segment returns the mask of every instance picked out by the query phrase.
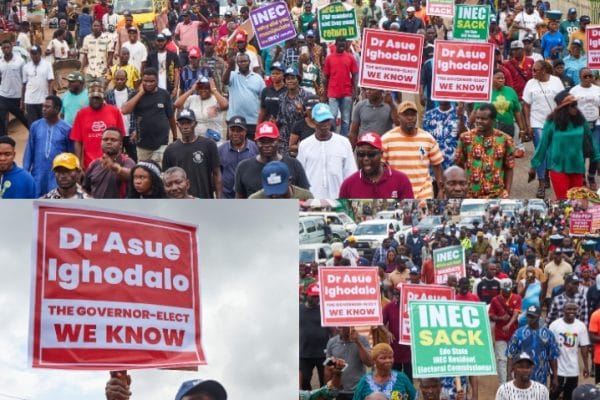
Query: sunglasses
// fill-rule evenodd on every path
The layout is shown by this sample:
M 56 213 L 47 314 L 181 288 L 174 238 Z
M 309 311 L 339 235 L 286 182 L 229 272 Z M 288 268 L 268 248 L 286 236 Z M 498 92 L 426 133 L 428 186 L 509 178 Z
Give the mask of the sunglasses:
M 364 152 L 360 151 L 356 153 L 357 157 L 358 158 L 362 158 L 366 157 L 370 158 L 374 158 L 381 153 L 378 151 L 374 151 Z
M 591 74 L 585 74 L 587 75 L 582 75 L 583 78 L 593 78 L 593 75 Z
M 576 102 L 569 104 L 569 108 L 570 107 L 576 108 L 578 105 L 578 103 Z

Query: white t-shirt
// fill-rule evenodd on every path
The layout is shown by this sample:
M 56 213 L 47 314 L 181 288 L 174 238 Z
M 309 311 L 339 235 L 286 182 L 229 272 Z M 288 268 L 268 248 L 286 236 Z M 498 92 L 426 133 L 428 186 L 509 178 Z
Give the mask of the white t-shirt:
M 157 52 L 158 64 L 159 65 L 158 72 L 158 87 L 167 90 L 167 70 L 166 63 L 167 53 L 166 51 L 164 52 Z
M 192 110 L 196 116 L 197 124 L 195 131 L 198 136 L 205 136 L 207 129 L 212 129 L 224 136 L 225 116 L 225 112 L 221 111 L 216 98 L 212 95 L 207 99 L 203 101 L 199 95 L 192 95 L 187 98 L 184 104 L 184 108 L 188 108 Z
M 119 15 L 115 14 L 110 15 L 107 13 L 103 15 L 102 20 L 103 29 L 108 31 L 108 26 L 111 25 L 116 28 L 117 26 Z
M 551 323 L 549 328 L 554 334 L 559 346 L 560 355 L 557 362 L 558 366 L 557 372 L 560 377 L 575 377 L 579 376 L 579 361 L 578 352 L 580 347 L 588 346 L 590 342 L 586 326 L 582 321 L 575 319 L 573 323 L 567 324 L 564 320 L 564 318 L 560 318 Z
M 526 389 L 520 389 L 516 387 L 512 381 L 510 381 L 501 385 L 498 389 L 496 395 L 495 400 L 549 400 L 549 393 L 547 388 L 539 382 L 531 381 L 531 386 Z
M 142 62 L 146 61 L 148 56 L 146 46 L 139 41 L 133 44 L 129 41 L 123 44 L 122 48 L 127 48 L 130 53 L 129 63 L 135 66 L 139 70 L 137 71 L 142 71 Z
M 350 262 L 351 266 L 355 266 L 359 265 L 357 264 L 359 256 L 358 251 L 354 248 L 348 246 L 343 249 L 342 253 L 342 257 L 348 259 Z
M 589 88 L 585 88 L 580 85 L 577 85 L 570 89 L 570 94 L 572 94 L 578 99 L 578 107 L 585 117 L 588 122 L 593 122 L 597 121 L 600 115 L 599 109 L 600 105 L 600 87 L 593 84 Z
M 351 145 L 347 138 L 338 134 L 333 133 L 330 139 L 326 141 L 317 140 L 314 134 L 300 142 L 297 158 L 304 168 L 310 184 L 310 190 L 315 198 L 324 199 L 328 199 L 337 198 L 342 182 L 349 176 L 357 171 L 357 167 Z
M 26 62 L 17 54 L 13 53 L 12 59 L 8 62 L 4 59 L 4 55 L 0 56 L 0 77 L 2 78 L 0 84 L 0 96 L 14 99 L 21 98 L 22 94 L 22 70 Z
M 54 80 L 54 74 L 51 64 L 43 59 L 42 58 L 37 66 L 31 61 L 25 64 L 23 68 L 23 83 L 26 84 L 24 103 L 27 104 L 43 104 L 48 94 L 48 81 Z
M 550 75 L 549 80 L 545 82 L 541 82 L 536 79 L 530 79 L 525 86 L 523 93 L 523 101 L 530 105 L 530 126 L 533 128 L 542 128 L 548 115 L 552 112 L 556 105 L 554 101 L 555 96 L 564 89 L 564 85 L 558 77 Z
M 536 29 L 536 25 L 544 22 L 535 9 L 532 14 L 528 14 L 524 11 L 523 11 L 516 15 L 514 21 L 520 25 L 530 30 L 532 34 L 534 34 L 537 39 L 538 37 Z M 527 31 L 520 29 L 519 32 L 519 40 L 523 40 L 523 38 L 527 33 Z
M 60 59 L 65 59 L 68 57 L 69 49 L 68 43 L 65 41 L 61 41 L 55 38 L 48 43 L 47 50 L 52 50 L 53 52 L 52 54 L 55 60 Z
M 29 37 L 26 33 L 22 32 L 20 32 L 17 37 L 17 45 L 29 51 L 31 47 L 31 43 Z
M 127 102 L 128 98 L 127 88 L 122 89 L 124 90 L 118 91 L 116 88 L 114 91 L 116 106 L 120 109 L 125 102 Z M 128 136 L 129 134 L 130 114 L 123 114 L 123 121 L 125 129 L 125 136 Z

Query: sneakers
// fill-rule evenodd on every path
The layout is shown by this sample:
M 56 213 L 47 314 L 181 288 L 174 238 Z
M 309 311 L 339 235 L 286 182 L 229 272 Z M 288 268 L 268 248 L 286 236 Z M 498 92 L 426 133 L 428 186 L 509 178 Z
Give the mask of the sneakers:
M 520 148 L 515 151 L 514 156 L 517 158 L 523 158 L 525 155 L 525 150 Z

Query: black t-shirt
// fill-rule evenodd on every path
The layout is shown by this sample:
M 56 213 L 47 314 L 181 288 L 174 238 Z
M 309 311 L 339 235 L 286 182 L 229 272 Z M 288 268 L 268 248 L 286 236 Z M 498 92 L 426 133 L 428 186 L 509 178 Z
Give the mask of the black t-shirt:
M 168 146 L 164 153 L 162 163 L 163 171 L 171 167 L 176 166 L 183 168 L 186 172 L 187 176 L 190 181 L 190 188 L 189 193 L 193 196 L 199 198 L 214 198 L 213 193 L 215 189 L 212 174 L 214 170 L 220 167 L 218 152 L 216 144 L 213 140 L 202 137 L 198 137 L 193 143 L 184 143 L 180 140 L 175 141 Z
M 169 119 L 174 116 L 173 105 L 169 94 L 165 89 L 158 88 L 156 92 L 144 94 L 135 106 L 134 112 L 137 122 L 139 139 L 138 147 L 148 150 L 156 150 L 162 145 L 167 145 L 170 130 Z
M 238 165 L 235 176 L 235 192 L 240 194 L 246 198 L 252 194 L 262 189 L 262 183 L 261 172 L 265 164 L 259 162 L 255 157 L 241 161 Z M 281 161 L 285 163 L 289 168 L 291 180 L 291 184 L 308 190 L 310 186 L 303 167 L 299 161 L 286 155 L 284 155 Z
M 481 301 L 486 302 L 484 303 L 490 304 L 492 299 L 499 294 L 501 290 L 500 286 L 500 282 L 496 279 L 488 279 L 487 277 L 483 277 L 479 283 L 477 287 L 477 294 Z
M 306 118 L 296 122 L 293 126 L 291 133 L 297 134 L 300 136 L 299 141 L 299 142 L 305 139 L 315 133 L 315 128 L 310 127 L 306 122 Z
M 270 118 L 272 116 L 276 118 L 278 114 L 279 110 L 280 100 L 280 95 L 287 90 L 285 86 L 278 90 L 275 90 L 272 86 L 268 86 L 263 89 L 261 93 L 261 107 L 266 109 L 264 120 L 268 121 Z
M 300 340 L 300 358 L 325 358 L 325 354 L 324 351 L 327 345 L 329 338 L 329 329 L 321 326 L 321 317 L 319 305 L 313 308 L 309 308 L 304 304 L 300 304 L 299 316 L 300 326 L 299 332 Z

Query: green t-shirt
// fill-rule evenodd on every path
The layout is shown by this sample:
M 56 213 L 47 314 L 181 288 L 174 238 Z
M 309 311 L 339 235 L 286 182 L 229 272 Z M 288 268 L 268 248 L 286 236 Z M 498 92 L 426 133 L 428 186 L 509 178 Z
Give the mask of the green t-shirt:
M 521 111 L 521 105 L 515 90 L 508 86 L 503 86 L 500 90 L 494 89 L 492 91 L 491 104 L 497 109 L 497 115 L 496 122 L 508 125 L 514 124 L 515 120 L 515 113 Z M 476 103 L 474 107 L 475 111 L 485 103 Z
M 304 13 L 300 15 L 300 20 L 301 30 L 304 34 L 310 29 L 310 25 L 311 25 L 315 18 L 315 15 L 311 13 L 309 14 Z

